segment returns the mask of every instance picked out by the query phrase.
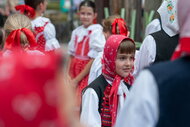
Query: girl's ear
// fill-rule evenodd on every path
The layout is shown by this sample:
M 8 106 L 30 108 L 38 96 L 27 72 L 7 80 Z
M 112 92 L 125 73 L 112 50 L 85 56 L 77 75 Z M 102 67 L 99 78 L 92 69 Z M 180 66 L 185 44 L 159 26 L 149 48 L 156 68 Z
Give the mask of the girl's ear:
M 41 2 L 38 7 L 39 7 L 40 11 L 42 9 L 43 5 L 43 3 Z
M 97 22 L 97 13 L 95 13 L 94 16 L 93 23 L 96 24 Z
M 130 32 L 128 30 L 127 35 L 128 38 L 130 36 Z
M 97 13 L 94 14 L 94 19 L 98 18 L 97 17 Z
M 40 10 L 43 10 L 44 8 L 44 3 L 42 1 L 38 6 L 39 11 Z

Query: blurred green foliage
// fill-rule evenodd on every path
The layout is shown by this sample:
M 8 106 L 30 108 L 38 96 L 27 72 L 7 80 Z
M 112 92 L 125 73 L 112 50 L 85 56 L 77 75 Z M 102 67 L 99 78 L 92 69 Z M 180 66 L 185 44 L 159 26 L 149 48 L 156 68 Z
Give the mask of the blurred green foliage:
M 53 1 L 49 1 L 48 4 L 47 9 L 58 10 L 60 10 L 60 2 Z

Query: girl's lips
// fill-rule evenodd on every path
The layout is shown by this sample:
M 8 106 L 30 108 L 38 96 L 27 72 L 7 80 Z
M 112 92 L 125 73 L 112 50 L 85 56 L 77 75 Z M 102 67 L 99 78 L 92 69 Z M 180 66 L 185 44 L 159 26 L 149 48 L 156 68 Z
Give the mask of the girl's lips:
M 122 70 L 125 72 L 129 72 L 130 70 L 130 68 L 126 68 Z

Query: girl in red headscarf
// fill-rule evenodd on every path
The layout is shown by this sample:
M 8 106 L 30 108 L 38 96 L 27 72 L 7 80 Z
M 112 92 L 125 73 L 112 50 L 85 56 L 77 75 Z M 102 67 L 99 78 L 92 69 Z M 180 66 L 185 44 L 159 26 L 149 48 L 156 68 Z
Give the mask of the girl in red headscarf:
M 113 127 L 115 123 L 117 115 L 122 107 L 125 100 L 129 91 L 129 87 L 133 82 L 133 76 L 131 76 L 131 72 L 133 68 L 134 64 L 135 46 L 135 44 L 133 40 L 123 35 L 111 35 L 108 39 L 105 45 L 103 56 L 103 63 L 102 74 L 85 89 L 82 98 L 82 103 L 81 122 L 90 126 L 95 127 L 103 127 L 101 126 Z M 127 77 L 128 81 L 125 80 Z
M 58 41 L 56 38 L 56 33 L 54 25 L 51 23 L 50 19 L 43 17 L 43 15 L 46 10 L 48 0 L 25 0 L 25 5 L 19 5 L 15 7 L 18 12 L 19 10 L 21 14 L 24 14 L 28 16 L 32 21 L 32 29 L 34 30 L 36 38 L 38 45 L 38 49 L 40 49 L 42 51 L 53 51 L 56 49 L 60 48 L 60 46 Z
M 14 15 L 10 15 L 6 21 L 4 26 L 5 34 L 5 42 L 3 52 L 3 56 L 6 56 L 11 54 L 15 51 L 20 52 L 25 52 L 35 54 L 43 55 L 43 53 L 38 50 L 36 50 L 37 43 L 36 42 L 35 37 L 32 31 L 31 32 L 32 27 L 31 26 L 31 22 L 29 18 L 24 15 L 20 14 L 12 14 Z
M 109 17 L 108 18 L 103 20 L 102 24 L 104 33 L 106 39 L 108 39 L 109 36 L 113 34 L 118 34 L 123 35 L 128 37 L 130 32 L 129 31 L 127 27 L 127 25 L 124 19 L 123 19 L 118 15 L 113 15 Z M 91 67 L 89 75 L 88 84 L 89 84 L 97 78 L 102 72 L 102 65 L 101 61 L 103 52 L 99 52 L 97 56 L 93 62 L 93 63 Z

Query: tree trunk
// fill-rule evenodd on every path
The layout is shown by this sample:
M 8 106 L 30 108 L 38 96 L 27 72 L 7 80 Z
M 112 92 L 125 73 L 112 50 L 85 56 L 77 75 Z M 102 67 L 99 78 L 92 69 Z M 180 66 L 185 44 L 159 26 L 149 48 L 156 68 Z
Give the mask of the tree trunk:
M 111 15 L 120 14 L 121 6 L 121 0 L 110 0 L 110 10 L 111 8 L 110 12 L 111 10 Z
M 104 12 L 104 7 L 106 7 L 110 8 L 110 3 L 109 5 L 110 1 L 111 0 L 95 0 L 95 2 L 97 10 L 98 17 L 97 18 L 97 23 L 100 23 L 101 25 L 102 19 L 106 18 L 105 17 Z
M 136 41 L 142 41 L 142 5 L 141 7 L 142 3 L 142 0 L 136 0 L 136 12 L 137 10 L 136 17 L 136 27 L 135 32 L 136 30 L 135 35 L 136 35 L 135 38 Z
M 145 0 L 145 4 L 144 11 L 150 12 L 151 10 L 155 10 L 156 13 L 158 8 L 159 8 L 162 2 L 162 0 Z M 158 16 L 157 12 L 156 14 L 155 17 L 159 17 Z

